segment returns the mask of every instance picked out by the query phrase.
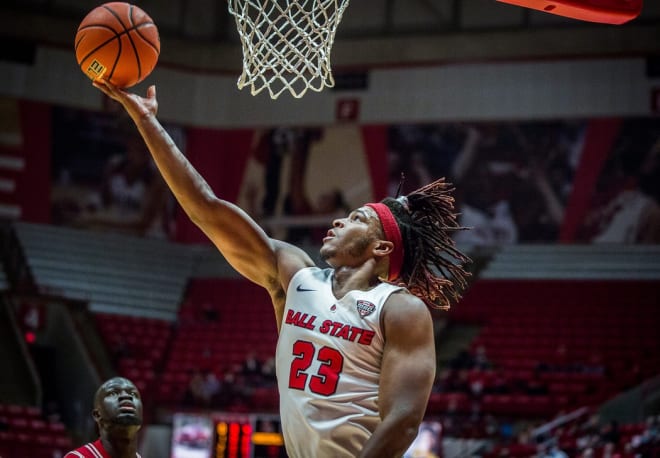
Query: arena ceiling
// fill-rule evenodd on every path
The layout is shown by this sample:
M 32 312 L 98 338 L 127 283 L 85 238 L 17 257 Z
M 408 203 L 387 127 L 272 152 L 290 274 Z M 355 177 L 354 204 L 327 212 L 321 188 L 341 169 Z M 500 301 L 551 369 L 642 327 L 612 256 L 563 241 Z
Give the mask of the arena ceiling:
M 490 0 L 352 0 L 339 27 L 332 56 L 334 68 L 350 68 L 429 64 L 448 62 L 618 56 L 660 56 L 660 1 L 646 0 L 641 16 L 628 23 L 618 26 L 582 22 Z M 228 13 L 226 0 L 137 0 L 133 2 L 150 14 L 159 27 L 162 45 L 161 61 L 184 68 L 203 71 L 222 71 L 235 72 L 240 66 L 241 49 L 235 23 Z M 103 2 L 84 0 L 4 0 L 0 7 L 2 34 L 12 44 L 19 46 L 45 44 L 71 48 L 77 25 L 87 12 Z

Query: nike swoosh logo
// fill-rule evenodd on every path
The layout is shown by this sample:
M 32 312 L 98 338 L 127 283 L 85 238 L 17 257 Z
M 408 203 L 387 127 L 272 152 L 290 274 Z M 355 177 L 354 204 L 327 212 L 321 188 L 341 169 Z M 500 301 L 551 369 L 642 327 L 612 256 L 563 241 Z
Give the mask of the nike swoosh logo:
M 307 289 L 302 287 L 302 285 L 298 285 L 296 289 L 297 291 L 302 292 L 317 291 L 314 289 Z

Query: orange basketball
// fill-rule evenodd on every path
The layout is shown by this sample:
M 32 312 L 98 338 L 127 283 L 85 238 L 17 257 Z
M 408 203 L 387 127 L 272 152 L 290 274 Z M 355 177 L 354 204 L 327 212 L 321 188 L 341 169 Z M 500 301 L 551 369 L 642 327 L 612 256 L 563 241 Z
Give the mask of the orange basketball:
M 137 6 L 122 2 L 110 2 L 93 9 L 79 25 L 75 39 L 75 49 L 77 61 L 82 71 L 93 80 L 102 76 L 118 87 L 126 88 L 141 82 L 152 72 L 158 60 L 160 49 L 160 41 L 157 28 L 150 16 Z

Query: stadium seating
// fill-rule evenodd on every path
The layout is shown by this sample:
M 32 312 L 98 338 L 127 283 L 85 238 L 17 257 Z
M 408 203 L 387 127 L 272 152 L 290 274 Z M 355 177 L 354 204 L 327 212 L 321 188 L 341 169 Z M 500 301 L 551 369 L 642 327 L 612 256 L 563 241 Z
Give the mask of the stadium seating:
M 143 238 L 121 234 L 87 231 L 61 227 L 18 222 L 13 222 L 14 228 L 25 253 L 25 257 L 39 292 L 46 294 L 87 301 L 92 312 L 120 314 L 172 320 L 176 318 L 188 279 L 192 271 L 194 252 L 188 247 L 161 240 Z
M 185 304 L 181 308 L 178 326 L 159 387 L 159 400 L 166 403 L 175 404 L 181 401 L 193 370 L 214 370 L 220 377 L 224 372 L 235 370 L 245 359 L 248 352 L 253 351 L 263 360 L 274 355 L 277 337 L 275 318 L 269 297 L 263 289 L 242 279 L 212 279 L 191 279 Z M 268 395 L 258 391 L 257 395 L 265 400 Z
M 436 386 L 427 407 L 427 416 L 464 418 L 469 417 L 545 421 L 582 406 L 597 406 L 605 400 L 659 372 L 660 324 L 656 251 L 633 246 L 630 251 L 636 260 L 626 268 L 625 257 L 610 263 L 601 250 L 576 249 L 574 263 L 554 254 L 566 248 L 540 249 L 519 246 L 501 250 L 468 291 L 464 299 L 447 314 L 449 322 L 480 326 L 480 330 L 467 349 L 473 357 L 482 348 L 490 362 L 488 367 L 460 369 L 461 389 Z M 248 352 L 255 352 L 261 360 L 274 356 L 277 332 L 271 301 L 264 289 L 237 277 L 192 278 L 203 264 L 208 272 L 218 270 L 216 256 L 200 264 L 195 250 L 161 241 L 134 240 L 129 237 L 18 223 L 14 224 L 39 291 L 88 301 L 99 331 L 119 374 L 132 379 L 144 394 L 147 406 L 182 407 L 193 370 L 212 370 L 219 376 L 239 370 Z M 8 431 L 0 431 L 0 456 L 46 456 L 53 446 L 71 444 L 63 425 L 53 426 L 38 419 L 11 415 Z M 272 386 L 251 386 L 247 408 L 264 412 L 278 411 L 277 389 Z M 490 455 L 529 456 L 530 445 L 506 443 Z M 464 429 L 451 431 L 458 436 L 480 438 L 487 434 L 484 424 L 475 426 L 466 421 Z M 576 437 L 565 435 L 561 437 L 565 449 L 576 449 Z M 627 441 L 639 434 L 639 425 L 622 429 Z M 0 408 L 0 422 L 7 414 L 12 408 Z M 565 278 L 583 271 L 579 281 Z M 618 265 L 622 279 L 614 280 L 617 270 Z M 641 262 L 645 267 L 634 275 Z
M 95 319 L 99 331 L 119 374 L 132 380 L 143 394 L 143 399 L 147 402 L 151 401 L 152 385 L 163 365 L 172 335 L 172 325 L 169 321 L 157 319 L 113 314 L 95 313 Z
M 457 404 L 457 411 L 466 413 L 473 409 L 473 402 L 478 402 L 480 410 L 485 414 L 523 418 L 551 418 L 558 413 L 584 406 L 596 406 L 619 392 L 660 373 L 660 356 L 656 353 L 660 345 L 660 310 L 657 306 L 659 283 L 655 280 L 626 281 L 480 280 L 475 283 L 462 302 L 451 311 L 451 320 L 478 323 L 483 327 L 471 344 L 470 351 L 474 356 L 479 348 L 487 355 L 491 367 L 485 369 L 461 368 L 465 390 L 470 395 Z M 446 412 L 448 399 L 458 394 L 450 392 L 433 393 L 427 412 L 435 414 Z M 478 392 L 470 393 L 470 387 L 478 381 Z
M 62 455 L 72 448 L 73 443 L 63 423 L 58 420 L 45 420 L 40 409 L 35 407 L 11 404 L 0 404 L 0 425 L 4 425 L 0 430 L 0 456 L 9 457 L 52 458 L 58 453 Z

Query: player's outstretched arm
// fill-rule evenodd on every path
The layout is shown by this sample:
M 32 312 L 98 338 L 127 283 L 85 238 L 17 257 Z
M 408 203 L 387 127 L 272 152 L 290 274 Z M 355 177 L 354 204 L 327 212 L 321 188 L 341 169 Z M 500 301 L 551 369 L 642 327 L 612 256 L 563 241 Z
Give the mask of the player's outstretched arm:
M 379 407 L 382 421 L 364 447 L 361 457 L 398 457 L 403 455 L 416 437 L 420 423 L 423 419 L 435 376 L 436 363 L 432 316 L 426 305 L 419 299 L 409 294 L 396 293 L 389 298 L 383 313 L 384 333 L 386 340 L 381 369 L 379 393 Z
M 271 240 L 249 215 L 237 206 L 216 196 L 208 184 L 194 168 L 173 141 L 156 117 L 158 106 L 155 86 L 149 87 L 145 98 L 116 87 L 104 80 L 96 80 L 93 85 L 121 104 L 135 123 L 155 161 L 160 172 L 179 203 L 190 218 L 212 241 L 231 265 L 240 273 L 252 281 L 268 289 L 272 296 L 285 288 L 289 278 L 296 270 L 313 263 L 303 251 L 282 242 Z

